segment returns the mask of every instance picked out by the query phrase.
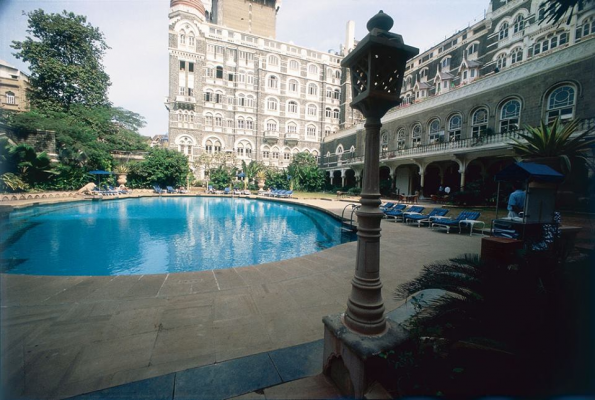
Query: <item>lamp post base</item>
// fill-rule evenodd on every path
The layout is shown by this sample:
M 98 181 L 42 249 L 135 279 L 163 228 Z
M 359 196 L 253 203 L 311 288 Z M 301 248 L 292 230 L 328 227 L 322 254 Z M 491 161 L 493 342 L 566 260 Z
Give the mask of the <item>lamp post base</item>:
M 387 328 L 382 334 L 373 336 L 359 334 L 346 327 L 343 320 L 344 314 L 323 317 L 323 322 L 325 326 L 323 361 L 323 373 L 332 380 L 343 395 L 352 398 L 363 398 L 368 390 L 376 380 L 379 370 L 387 366 L 378 355 L 383 352 L 393 349 L 408 340 L 408 333 L 396 323 L 390 320 L 386 321 Z

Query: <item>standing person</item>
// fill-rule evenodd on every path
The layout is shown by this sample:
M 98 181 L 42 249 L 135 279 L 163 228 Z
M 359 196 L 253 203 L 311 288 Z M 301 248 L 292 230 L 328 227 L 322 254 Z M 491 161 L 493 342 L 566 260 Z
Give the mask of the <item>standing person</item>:
M 526 195 L 525 191 L 522 186 L 522 184 L 518 182 L 513 182 L 513 192 L 510 194 L 507 207 L 508 211 L 508 218 L 520 218 L 519 213 L 523 211 L 524 209 Z

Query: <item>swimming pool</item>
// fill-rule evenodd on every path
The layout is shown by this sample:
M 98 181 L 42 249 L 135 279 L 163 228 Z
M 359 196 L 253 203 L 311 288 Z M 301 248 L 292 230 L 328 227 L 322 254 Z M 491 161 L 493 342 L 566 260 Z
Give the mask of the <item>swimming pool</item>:
M 0 226 L 2 272 L 17 274 L 50 275 L 76 275 L 81 276 L 174 273 L 229 268 L 282 260 L 306 255 L 355 239 L 341 234 L 341 223 L 330 215 L 307 207 L 285 203 L 247 199 L 203 197 L 171 197 L 112 200 L 100 202 L 81 202 L 33 207 L 15 211 Z

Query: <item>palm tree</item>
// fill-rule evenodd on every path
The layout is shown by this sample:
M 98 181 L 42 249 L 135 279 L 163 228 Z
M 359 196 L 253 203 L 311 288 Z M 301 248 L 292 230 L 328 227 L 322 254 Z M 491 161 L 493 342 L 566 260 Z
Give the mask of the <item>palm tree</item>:
M 539 23 L 546 22 L 551 22 L 554 24 L 558 23 L 567 13 L 569 14 L 566 23 L 569 24 L 573 14 L 576 8 L 580 9 L 589 5 L 593 5 L 593 0 L 548 0 L 547 4 L 543 18 Z
M 248 163 L 247 164 L 245 160 L 242 160 L 242 170 L 246 176 L 245 177 L 246 181 L 249 182 L 253 182 L 257 175 L 260 171 L 264 170 L 265 166 L 261 163 L 262 162 L 252 161 Z
M 526 126 L 526 132 L 517 133 L 522 139 L 513 139 L 514 143 L 512 145 L 514 152 L 519 156 L 526 159 L 545 158 L 555 158 L 560 160 L 566 172 L 570 172 L 573 160 L 587 164 L 587 159 L 583 156 L 583 152 L 587 150 L 595 144 L 595 139 L 584 139 L 593 131 L 593 127 L 573 137 L 571 136 L 576 132 L 580 122 L 579 120 L 574 120 L 563 125 L 558 118 L 552 124 L 548 126 L 543 120 L 540 127 L 536 127 Z

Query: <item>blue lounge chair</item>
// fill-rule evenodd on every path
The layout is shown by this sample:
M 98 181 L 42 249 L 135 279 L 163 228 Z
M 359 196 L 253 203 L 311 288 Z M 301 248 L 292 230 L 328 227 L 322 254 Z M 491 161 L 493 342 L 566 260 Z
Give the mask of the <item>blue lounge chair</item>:
M 166 186 L 167 193 L 179 193 L 178 190 L 175 189 L 171 186 Z
M 379 206 L 379 207 L 383 212 L 388 210 L 395 206 L 397 204 L 392 202 L 388 202 L 386 203 Z
M 163 192 L 163 188 L 162 190 L 159 185 L 154 185 L 153 188 L 154 188 L 154 192 L 160 194 L 164 193 Z
M 231 194 L 229 193 L 231 192 L 229 187 L 225 187 L 224 190 L 223 194 L 227 195 Z
M 449 211 L 448 209 L 440 208 L 435 208 L 428 214 L 411 214 L 405 213 L 404 218 L 405 223 L 413 222 L 417 222 L 419 228 L 422 224 L 427 223 L 429 227 L 432 221 L 436 217 L 442 217 L 446 215 Z
M 446 233 L 449 233 L 450 229 L 454 227 L 460 229 L 459 222 L 466 220 L 477 220 L 481 214 L 479 212 L 467 211 L 463 211 L 454 219 L 441 219 L 433 221 L 431 225 L 432 229 L 436 226 L 439 227 L 446 227 Z
M 387 210 L 384 211 L 385 217 L 388 218 L 392 218 L 398 215 L 402 215 L 403 210 L 408 206 L 405 204 L 396 204 L 391 208 Z
M 406 210 L 403 204 L 404 207 L 400 209 L 396 209 L 396 207 L 385 212 L 386 217 L 389 218 L 393 218 L 396 223 L 399 219 L 403 219 L 404 214 L 407 212 L 420 213 L 423 211 L 424 207 L 422 206 L 412 206 L 410 209 Z

